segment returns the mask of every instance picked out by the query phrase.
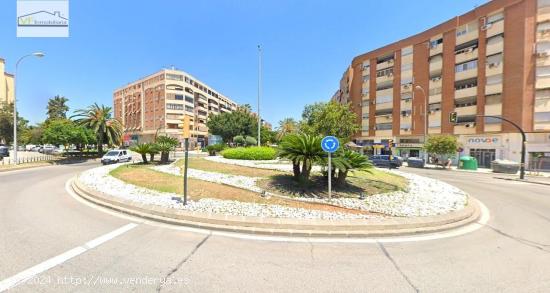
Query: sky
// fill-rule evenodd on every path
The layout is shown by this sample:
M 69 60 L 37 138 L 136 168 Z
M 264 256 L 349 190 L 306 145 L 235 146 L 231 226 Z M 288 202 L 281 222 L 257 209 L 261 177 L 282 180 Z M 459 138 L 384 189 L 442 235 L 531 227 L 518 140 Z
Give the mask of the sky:
M 206 1 L 162 0 L 146 1 L 124 0 L 70 0 L 70 36 L 66 38 L 16 38 L 16 0 L 0 0 L 0 58 L 6 59 L 6 71 L 14 73 L 16 60 L 23 55 L 38 51 L 45 52 L 47 57 L 26 59 L 19 67 L 18 90 L 18 109 L 20 114 L 33 124 L 45 120 L 47 100 L 56 95 L 67 96 L 71 110 L 83 108 L 95 102 L 112 106 L 112 94 L 115 89 L 164 68 L 172 66 L 187 72 L 240 104 L 251 104 L 256 112 L 258 72 L 258 43 L 263 47 L 261 116 L 275 125 L 286 116 L 299 119 L 305 105 L 320 101 L 328 101 L 339 86 L 340 77 L 355 56 L 427 29 L 486 2 L 482 0 L 457 0 L 451 1 L 431 0 L 341 1 L 315 0 L 214 0 Z

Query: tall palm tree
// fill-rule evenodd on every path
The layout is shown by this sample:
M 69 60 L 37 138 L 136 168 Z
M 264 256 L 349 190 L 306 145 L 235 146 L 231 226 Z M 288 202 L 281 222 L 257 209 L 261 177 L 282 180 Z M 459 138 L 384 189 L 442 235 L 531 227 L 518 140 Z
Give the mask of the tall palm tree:
M 295 180 L 305 183 L 309 182 L 309 178 L 313 164 L 323 158 L 325 154 L 321 147 L 321 137 L 305 134 L 288 134 L 283 140 L 280 145 L 279 156 L 283 158 L 286 158 L 292 161 Z M 300 170 L 300 164 L 302 165 Z
M 297 126 L 297 122 L 292 118 L 286 118 L 280 121 L 279 122 L 277 137 L 280 141 L 285 135 L 296 132 L 298 127 Z
M 123 129 L 122 125 L 119 120 L 112 118 L 112 108 L 107 106 L 101 105 L 101 106 L 96 103 L 84 109 L 77 110 L 72 118 L 77 118 L 75 122 L 94 131 L 97 137 L 98 151 L 101 155 L 103 152 L 103 144 L 114 145 L 119 145 L 122 139 Z
M 48 119 L 57 119 L 61 118 L 64 119 L 66 118 L 66 114 L 69 110 L 69 108 L 66 104 L 68 101 L 68 99 L 64 97 L 57 95 L 56 96 L 50 99 L 49 100 L 47 106 L 47 111 Z

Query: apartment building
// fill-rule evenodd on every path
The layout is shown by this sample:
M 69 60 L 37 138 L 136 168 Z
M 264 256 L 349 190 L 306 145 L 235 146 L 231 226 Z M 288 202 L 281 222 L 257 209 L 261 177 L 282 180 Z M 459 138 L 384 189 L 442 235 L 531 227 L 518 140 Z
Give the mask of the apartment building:
M 5 72 L 5 60 L 0 57 L 0 107 L 5 104 L 13 103 L 14 99 L 14 75 Z
M 237 104 L 227 97 L 185 72 L 174 68 L 162 70 L 125 86 L 115 90 L 113 95 L 114 115 L 123 123 L 125 133 L 124 140 L 127 144 L 138 142 L 151 142 L 157 134 L 165 134 L 183 140 L 181 126 L 185 114 L 190 116 L 191 148 L 196 145 L 203 146 L 207 143 L 208 131 L 206 124 L 209 113 L 215 114 L 232 111 L 237 108 Z
M 340 81 L 340 90 L 333 96 L 333 100 L 351 103 L 362 129 L 354 138 L 357 144 L 372 146 L 374 153 L 389 152 L 388 143 L 391 139 L 396 144 L 393 153 L 403 156 L 423 156 L 422 149 L 426 135 L 439 134 L 456 134 L 462 144 L 462 154 L 474 155 L 482 166 L 489 166 L 493 159 L 520 160 L 521 137 L 513 125 L 494 118 L 482 117 L 476 115 L 491 115 L 511 120 L 528 132 L 527 151 L 532 168 L 534 159 L 541 156 L 549 158 L 546 167 L 550 169 L 550 0 L 494 0 L 418 34 L 355 57 Z M 459 120 L 456 125 L 449 122 L 450 112 L 458 112 Z

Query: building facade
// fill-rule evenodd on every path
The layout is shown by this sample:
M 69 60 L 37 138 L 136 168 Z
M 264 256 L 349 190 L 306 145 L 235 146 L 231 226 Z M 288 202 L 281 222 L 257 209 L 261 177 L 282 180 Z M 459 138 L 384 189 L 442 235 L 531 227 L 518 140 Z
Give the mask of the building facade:
M 123 124 L 125 133 L 124 140 L 126 144 L 138 142 L 148 142 L 153 141 L 156 135 L 165 134 L 176 138 L 181 141 L 183 137 L 181 126 L 184 115 L 190 115 L 191 146 L 204 146 L 208 136 L 208 129 L 206 125 L 207 118 L 210 113 L 216 114 L 226 112 L 231 112 L 237 108 L 237 104 L 227 97 L 185 72 L 173 69 L 165 69 L 115 90 L 113 96 L 114 114 Z
M 547 157 L 548 161 L 544 167 L 550 169 L 550 0 L 493 0 L 465 14 L 456 17 L 418 34 L 355 57 L 340 81 L 340 89 L 333 99 L 344 102 L 351 102 L 351 107 L 357 113 L 361 131 L 353 138 L 357 144 L 371 145 L 376 153 L 389 152 L 388 143 L 391 139 L 396 144 L 393 153 L 403 156 L 423 156 L 422 146 L 427 135 L 438 134 L 456 134 L 462 144 L 462 154 L 475 156 L 481 166 L 488 166 L 493 159 L 520 160 L 521 136 L 512 124 L 493 118 L 477 116 L 484 115 L 496 116 L 512 120 L 528 133 L 528 161 L 533 162 L 536 158 Z M 458 112 L 458 124 L 451 124 L 448 117 L 451 112 Z
M 2 105 L 9 104 L 13 103 L 14 99 L 14 76 L 11 74 L 5 72 L 5 60 L 0 57 L 0 108 Z

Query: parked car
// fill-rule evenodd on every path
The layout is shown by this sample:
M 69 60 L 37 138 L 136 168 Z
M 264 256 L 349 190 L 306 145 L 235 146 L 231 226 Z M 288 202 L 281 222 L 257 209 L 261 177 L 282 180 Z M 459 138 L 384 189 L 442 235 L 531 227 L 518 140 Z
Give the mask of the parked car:
M 47 154 L 52 154 L 56 148 L 54 145 L 44 145 L 43 150 L 42 148 L 42 153 Z
M 128 152 L 127 150 L 111 150 L 104 155 L 101 160 L 102 164 L 104 165 L 112 163 L 128 162 L 131 161 L 131 156 Z
M 369 159 L 373 164 L 374 165 L 378 167 L 385 167 L 398 168 L 402 166 L 402 160 L 400 157 L 396 156 L 391 156 L 393 157 L 390 163 L 390 156 L 388 155 L 374 155 L 369 158 Z
M 0 159 L 4 157 L 9 157 L 9 148 L 3 145 L 0 145 Z
M 32 151 L 33 149 L 33 148 L 37 147 L 35 146 L 37 145 L 29 144 L 25 146 L 25 151 Z

